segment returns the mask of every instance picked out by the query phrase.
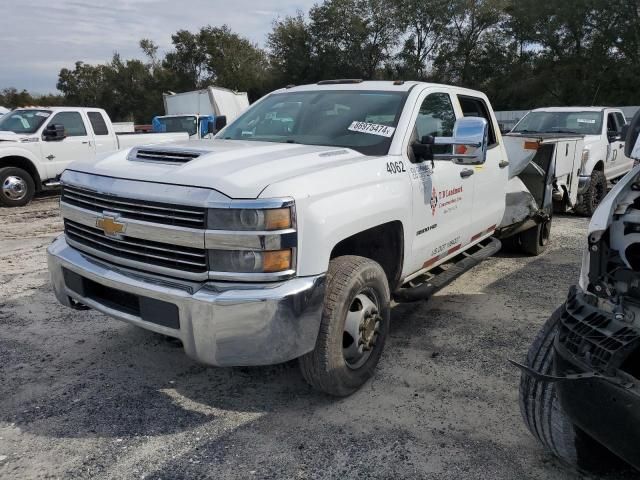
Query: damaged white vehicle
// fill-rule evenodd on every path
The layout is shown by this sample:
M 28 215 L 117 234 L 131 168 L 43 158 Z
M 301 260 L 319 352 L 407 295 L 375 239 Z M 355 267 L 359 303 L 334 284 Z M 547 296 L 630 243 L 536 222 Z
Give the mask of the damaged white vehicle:
M 373 375 L 389 331 L 390 302 L 423 300 L 500 248 L 499 235 L 530 254 L 539 254 L 548 242 L 551 223 L 551 189 L 555 158 L 553 144 L 524 149 L 527 138 L 504 140 L 486 95 L 457 87 L 415 82 L 365 82 L 358 80 L 337 80 L 279 90 L 259 100 L 211 140 L 133 149 L 93 161 L 75 163 L 62 175 L 63 192 L 60 205 L 66 231 L 48 248 L 49 267 L 57 299 L 72 308 L 91 308 L 141 327 L 180 339 L 190 357 L 211 365 L 229 366 L 274 364 L 298 358 L 304 376 L 314 387 L 334 395 L 349 395 Z
M 589 226 L 579 282 L 570 289 L 566 303 L 554 312 L 531 345 L 525 365 L 516 364 L 523 372 L 520 388 L 520 405 L 526 425 L 543 445 L 565 462 L 580 469 L 603 471 L 615 455 L 640 470 L 640 165 L 636 167 L 615 185 L 594 213 Z M 626 139 L 625 156 L 640 160 L 640 143 L 638 137 L 640 118 L 639 113 L 632 122 Z

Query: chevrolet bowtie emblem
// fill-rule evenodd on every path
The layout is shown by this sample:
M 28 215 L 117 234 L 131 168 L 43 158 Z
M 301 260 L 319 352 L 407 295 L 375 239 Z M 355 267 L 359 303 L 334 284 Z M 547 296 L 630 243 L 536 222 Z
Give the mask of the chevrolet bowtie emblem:
M 96 219 L 96 227 L 103 230 L 106 235 L 115 235 L 124 233 L 126 228 L 126 224 L 118 222 L 116 218 L 112 216 L 105 215 Z

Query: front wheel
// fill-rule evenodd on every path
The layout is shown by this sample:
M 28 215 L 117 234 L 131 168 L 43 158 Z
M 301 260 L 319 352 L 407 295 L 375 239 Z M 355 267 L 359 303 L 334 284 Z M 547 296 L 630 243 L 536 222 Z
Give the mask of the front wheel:
M 603 171 L 594 170 L 591 175 L 590 183 L 588 188 L 584 193 L 579 204 L 575 208 L 576 212 L 581 215 L 587 216 L 591 216 L 607 193 L 607 181 Z
M 21 168 L 13 167 L 0 168 L 0 205 L 8 207 L 13 207 L 24 206 L 30 202 L 35 192 L 35 184 L 33 179 L 30 174 Z
M 390 291 L 385 273 L 378 263 L 367 258 L 356 256 L 342 256 L 332 260 L 329 267 L 322 319 L 320 329 L 314 350 L 299 358 L 300 369 L 306 381 L 316 389 L 335 396 L 347 396 L 355 392 L 372 376 L 381 356 L 389 329 L 390 309 Z
M 598 470 L 613 464 L 612 455 L 603 447 L 573 424 L 562 408 L 557 395 L 556 384 L 537 380 L 523 373 L 520 380 L 519 397 L 520 410 L 525 424 L 534 437 L 548 450 L 568 465 L 583 470 Z M 534 340 L 527 354 L 526 365 L 547 376 L 553 374 L 554 343 L 564 305 L 552 314 Z

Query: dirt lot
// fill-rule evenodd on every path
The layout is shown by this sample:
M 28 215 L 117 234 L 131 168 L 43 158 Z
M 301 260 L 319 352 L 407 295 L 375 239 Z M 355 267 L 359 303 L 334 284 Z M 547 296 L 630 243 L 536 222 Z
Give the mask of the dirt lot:
M 316 393 L 304 383 L 294 363 L 266 368 L 221 369 L 204 367 L 185 357 L 178 343 L 92 312 L 75 312 L 58 305 L 48 285 L 45 248 L 61 229 L 56 198 L 49 196 L 21 209 L 0 210 L 0 478 L 302 478 L 568 479 L 581 478 L 562 467 L 533 440 L 520 419 L 517 402 L 518 375 L 505 359 L 522 357 L 540 325 L 563 300 L 571 283 L 577 278 L 587 219 L 568 217 L 555 219 L 552 249 L 537 259 L 502 255 L 485 262 L 426 303 L 396 306 L 392 315 L 392 333 L 376 377 L 355 395 L 339 401 Z M 606 478 L 631 478 L 631 473 L 614 472 Z

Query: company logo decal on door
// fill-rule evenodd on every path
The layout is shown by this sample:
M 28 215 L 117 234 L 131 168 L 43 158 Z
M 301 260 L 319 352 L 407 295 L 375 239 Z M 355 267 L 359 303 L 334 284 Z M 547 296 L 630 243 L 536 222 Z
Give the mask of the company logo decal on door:
M 462 200 L 463 186 L 459 186 L 451 189 L 437 191 L 433 186 L 431 201 L 432 216 L 435 215 L 436 210 L 441 209 L 445 214 L 457 209 L 458 203 Z

